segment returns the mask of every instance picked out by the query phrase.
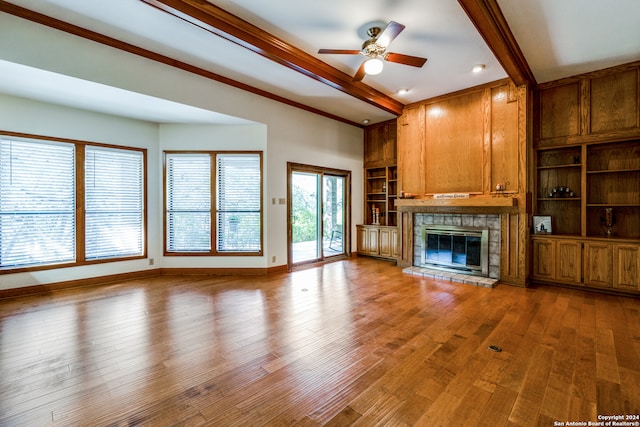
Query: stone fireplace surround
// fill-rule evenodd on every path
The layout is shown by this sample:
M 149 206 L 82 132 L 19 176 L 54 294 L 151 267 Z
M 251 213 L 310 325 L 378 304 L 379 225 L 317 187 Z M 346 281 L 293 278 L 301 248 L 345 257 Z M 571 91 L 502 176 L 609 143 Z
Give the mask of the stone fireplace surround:
M 413 266 L 403 269 L 405 273 L 427 277 L 470 284 L 485 287 L 494 287 L 500 277 L 500 214 L 457 214 L 425 213 L 414 213 L 413 222 Z M 485 228 L 489 229 L 489 277 L 472 276 L 465 274 L 448 272 L 420 267 L 423 248 L 421 228 L 424 225 L 446 225 Z

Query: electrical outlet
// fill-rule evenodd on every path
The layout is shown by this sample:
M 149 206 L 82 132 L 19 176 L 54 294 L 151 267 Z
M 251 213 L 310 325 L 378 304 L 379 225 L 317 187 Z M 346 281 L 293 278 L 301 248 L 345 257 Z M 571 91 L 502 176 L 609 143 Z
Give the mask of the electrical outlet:
M 149 264 L 150 266 L 154 265 L 154 258 L 149 258 Z
M 272 263 L 275 263 L 276 261 L 276 256 L 272 256 Z

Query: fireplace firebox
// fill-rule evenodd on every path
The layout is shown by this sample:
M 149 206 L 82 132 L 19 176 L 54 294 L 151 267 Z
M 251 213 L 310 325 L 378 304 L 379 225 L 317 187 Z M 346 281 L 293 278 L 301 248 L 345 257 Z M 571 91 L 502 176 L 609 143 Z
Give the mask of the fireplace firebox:
M 446 225 L 422 225 L 422 266 L 425 267 L 488 277 L 489 273 L 489 229 Z

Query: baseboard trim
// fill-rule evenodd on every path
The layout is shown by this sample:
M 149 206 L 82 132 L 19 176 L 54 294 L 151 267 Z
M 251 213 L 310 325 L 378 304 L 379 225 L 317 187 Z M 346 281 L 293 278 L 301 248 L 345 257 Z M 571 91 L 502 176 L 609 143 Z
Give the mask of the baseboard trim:
M 255 276 L 273 274 L 287 271 L 287 265 L 279 266 L 267 268 L 162 268 L 159 270 L 159 274 L 164 276 L 171 275 L 218 275 L 241 276 Z
M 132 280 L 142 278 L 155 277 L 159 275 L 159 269 L 152 269 L 133 272 L 87 278 L 46 284 L 34 285 L 23 287 L 0 290 L 0 299 L 14 298 L 36 294 L 47 294 L 58 291 L 75 288 L 102 285 L 120 281 Z
M 0 300 L 38 294 L 47 294 L 58 291 L 75 288 L 95 286 L 113 283 L 116 282 L 161 276 L 178 275 L 212 275 L 221 276 L 225 275 L 232 276 L 264 275 L 284 273 L 289 270 L 286 265 L 267 268 L 162 268 L 110 275 L 87 278 L 67 281 L 0 290 Z

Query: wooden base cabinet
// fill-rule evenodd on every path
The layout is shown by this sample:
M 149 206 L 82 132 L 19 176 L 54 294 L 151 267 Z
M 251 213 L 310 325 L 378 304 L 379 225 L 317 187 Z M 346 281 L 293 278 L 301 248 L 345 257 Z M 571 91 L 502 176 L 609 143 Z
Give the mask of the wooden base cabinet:
M 613 257 L 614 261 L 613 268 L 613 287 L 616 289 L 640 292 L 640 245 L 615 244 L 613 247 Z
M 397 259 L 399 247 L 399 235 L 397 227 L 368 225 L 357 225 L 357 231 L 358 253 L 364 255 L 390 259 Z
M 612 250 L 612 245 L 607 243 L 593 242 L 584 242 L 585 272 L 584 281 L 586 285 L 598 287 L 612 287 L 612 269 L 613 265 Z
M 611 241 L 607 239 L 596 239 L 592 240 L 559 236 L 532 236 L 533 261 L 532 272 L 532 279 L 542 282 L 577 285 L 595 289 L 607 289 L 640 294 L 640 242 Z
M 581 242 L 566 240 L 558 240 L 546 238 L 535 238 L 533 241 L 533 277 L 539 279 L 574 284 L 580 284 L 582 280 L 582 246 Z

